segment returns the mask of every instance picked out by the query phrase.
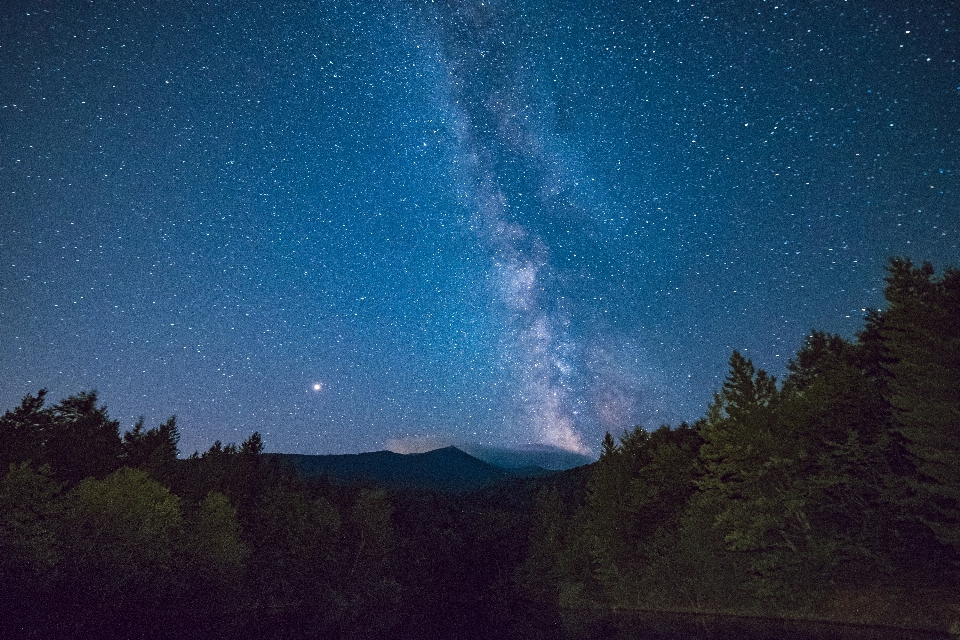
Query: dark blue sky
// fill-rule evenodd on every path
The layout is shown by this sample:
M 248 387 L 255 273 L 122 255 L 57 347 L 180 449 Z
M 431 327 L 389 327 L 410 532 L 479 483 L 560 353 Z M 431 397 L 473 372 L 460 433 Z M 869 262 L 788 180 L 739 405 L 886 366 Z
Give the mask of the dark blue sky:
M 268 450 L 315 454 L 416 448 L 424 443 L 547 444 L 594 452 L 604 431 L 697 419 L 722 381 L 733 348 L 779 377 L 811 327 L 853 336 L 867 307 L 882 307 L 884 266 L 891 255 L 959 266 L 960 12 L 951 2 L 627 2 L 383 1 L 130 3 L 94 2 L 5 2 L 0 32 L 0 409 L 45 386 L 55 399 L 93 388 L 126 430 L 141 413 L 150 425 L 177 414 L 185 453 L 261 431 Z

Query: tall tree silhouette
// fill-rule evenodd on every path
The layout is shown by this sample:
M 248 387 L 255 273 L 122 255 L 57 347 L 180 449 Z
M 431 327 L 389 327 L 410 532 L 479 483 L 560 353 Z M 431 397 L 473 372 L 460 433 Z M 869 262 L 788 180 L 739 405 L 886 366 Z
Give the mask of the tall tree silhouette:
M 890 304 L 883 316 L 882 333 L 889 356 L 888 371 L 894 433 L 903 440 L 912 468 L 904 476 L 907 492 L 905 499 L 911 512 L 932 531 L 940 542 L 960 552 L 960 272 L 949 268 L 939 280 L 933 278 L 934 269 L 928 262 L 917 268 L 909 260 L 893 259 L 890 265 L 885 294 Z
M 122 461 L 125 465 L 146 470 L 159 479 L 166 479 L 170 477 L 178 455 L 178 444 L 180 436 L 176 423 L 176 417 L 174 416 L 157 427 L 146 430 L 142 429 L 144 422 L 142 416 L 131 431 L 124 432 Z
M 39 463 L 43 457 L 43 449 L 52 429 L 52 417 L 50 409 L 44 407 L 47 390 L 42 388 L 36 395 L 26 395 L 18 407 L 11 411 L 6 411 L 0 419 L 0 473 L 6 473 L 10 464 L 28 461 Z
M 42 461 L 50 465 L 55 477 L 72 484 L 88 477 L 102 478 L 119 467 L 122 447 L 119 431 L 119 423 L 109 419 L 105 406 L 97 406 L 97 395 L 94 390 L 68 397 L 51 408 L 52 424 L 44 445 Z

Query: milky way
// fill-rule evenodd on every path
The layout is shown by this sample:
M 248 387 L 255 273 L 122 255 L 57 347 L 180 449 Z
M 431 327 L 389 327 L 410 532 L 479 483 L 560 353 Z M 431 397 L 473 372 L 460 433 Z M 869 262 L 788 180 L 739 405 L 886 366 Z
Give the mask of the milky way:
M 509 53 L 503 23 L 507 18 L 504 7 L 463 3 L 433 17 L 430 23 L 438 32 L 445 83 L 435 90 L 446 98 L 443 108 L 454 138 L 453 149 L 463 204 L 470 211 L 470 225 L 491 256 L 493 289 L 504 312 L 503 358 L 518 380 L 517 407 L 510 408 L 512 436 L 519 441 L 540 442 L 579 452 L 588 451 L 576 427 L 577 399 L 571 383 L 575 356 L 561 310 L 543 285 L 551 270 L 549 247 L 523 224 L 524 214 L 512 215 L 511 207 L 522 208 L 531 204 L 510 204 L 516 198 L 499 180 L 499 164 L 518 161 L 535 169 L 547 162 L 529 118 L 523 75 L 524 59 Z M 530 185 L 540 192 L 552 185 Z

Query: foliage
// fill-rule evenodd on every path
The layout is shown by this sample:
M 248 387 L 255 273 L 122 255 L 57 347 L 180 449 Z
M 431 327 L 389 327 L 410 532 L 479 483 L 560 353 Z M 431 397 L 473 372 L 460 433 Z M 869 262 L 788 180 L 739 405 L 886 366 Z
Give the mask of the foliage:
M 597 463 L 555 476 L 494 486 L 469 497 L 308 482 L 267 456 L 258 432 L 238 445 L 217 442 L 205 452 L 179 459 L 176 418 L 146 430 L 142 418 L 123 437 L 94 392 L 83 392 L 48 407 L 43 389 L 0 418 L 0 637 L 287 638 L 555 637 L 563 610 L 659 609 L 826 616 L 891 623 L 924 593 L 925 610 L 946 611 L 960 579 L 960 272 L 948 270 L 937 280 L 931 267 L 893 259 L 887 280 L 888 309 L 869 313 L 855 341 L 813 330 L 790 363 L 782 384 L 735 351 L 730 358 L 728 375 L 702 418 L 691 425 L 606 434 Z
M 173 473 L 179 451 L 177 446 L 180 437 L 176 424 L 176 418 L 172 417 L 157 427 L 144 431 L 143 426 L 144 422 L 142 416 L 132 430 L 125 433 L 123 439 L 122 459 L 125 465 L 146 470 L 159 479 L 169 479 Z
M 909 467 L 901 476 L 905 483 L 904 506 L 909 515 L 927 526 L 940 543 L 960 552 L 960 271 L 949 269 L 940 280 L 933 279 L 933 267 L 926 263 L 917 269 L 909 260 L 892 260 L 885 294 L 891 307 L 884 313 L 880 330 L 889 359 L 886 365 L 893 417 L 892 430 L 904 447 Z
M 702 418 L 692 427 L 627 432 L 617 441 L 607 434 L 582 508 L 570 517 L 559 520 L 555 497 L 542 496 L 526 566 L 525 585 L 536 597 L 572 606 L 687 608 L 749 612 L 811 612 L 860 589 L 899 594 L 904 589 L 947 589 L 960 578 L 960 275 L 954 269 L 935 280 L 932 268 L 894 259 L 889 268 L 886 311 L 870 312 L 855 342 L 814 330 L 791 362 L 782 385 L 736 351 L 731 356 L 729 374 Z
M 37 472 L 27 462 L 11 464 L 8 472 L 0 481 L 0 564 L 2 575 L 8 577 L 7 586 L 34 587 L 48 584 L 53 579 L 55 570 L 63 552 L 55 528 L 60 508 L 56 501 L 62 486 L 52 479 L 46 469 Z

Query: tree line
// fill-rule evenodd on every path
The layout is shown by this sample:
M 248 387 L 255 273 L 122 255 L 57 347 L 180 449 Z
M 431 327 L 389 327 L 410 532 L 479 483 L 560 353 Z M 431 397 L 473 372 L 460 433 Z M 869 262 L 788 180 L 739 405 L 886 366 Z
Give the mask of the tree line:
M 730 359 L 728 375 L 701 420 L 651 432 L 636 428 L 615 441 L 608 433 L 582 502 L 570 507 L 549 491 L 540 496 L 531 549 L 524 566 L 526 582 L 540 600 L 565 608 L 586 607 L 701 611 L 810 616 L 945 628 L 960 617 L 955 600 L 960 570 L 960 271 L 949 269 L 937 279 L 931 266 L 894 258 L 888 268 L 885 311 L 870 311 L 854 341 L 814 330 L 791 361 L 782 384 L 735 351 Z
M 325 478 L 308 481 L 264 453 L 258 432 L 237 445 L 216 442 L 205 452 L 178 458 L 179 428 L 174 418 L 147 430 L 142 420 L 123 435 L 93 392 L 79 393 L 50 406 L 43 390 L 0 417 L 0 462 L 7 470 L 0 484 L 0 638 L 394 638 L 398 640 L 428 638 L 536 638 L 541 628 L 536 606 L 513 579 L 527 549 L 533 487 L 507 488 L 467 497 L 416 491 L 387 491 L 374 486 L 336 484 Z M 544 613 L 552 625 L 556 612 Z
M 3 584 L 0 606 L 0 634 L 4 637 L 263 637 L 370 637 L 394 624 L 400 588 L 390 571 L 392 541 L 391 508 L 384 492 L 369 488 L 306 487 L 294 474 L 266 463 L 259 434 L 254 433 L 238 446 L 216 443 L 206 452 L 178 460 L 178 430 L 175 419 L 145 430 L 142 420 L 121 436 L 94 393 L 80 393 L 47 408 L 43 390 L 0 418 L 1 459 L 8 471 L 0 483 L 0 574 Z
M 804 341 L 781 383 L 734 351 L 728 376 L 702 418 L 691 424 L 606 436 L 598 463 L 545 478 L 517 480 L 464 497 L 305 480 L 262 454 L 263 440 L 255 433 L 238 445 L 217 442 L 205 452 L 180 459 L 175 418 L 147 430 L 142 420 L 123 434 L 93 393 L 80 393 L 50 406 L 42 389 L 0 419 L 0 637 L 299 638 L 559 637 L 564 612 L 652 610 L 803 616 L 944 628 L 952 619 L 960 573 L 960 272 L 950 269 L 936 279 L 932 267 L 895 259 L 888 266 L 886 310 L 869 313 L 854 341 L 815 331 Z

